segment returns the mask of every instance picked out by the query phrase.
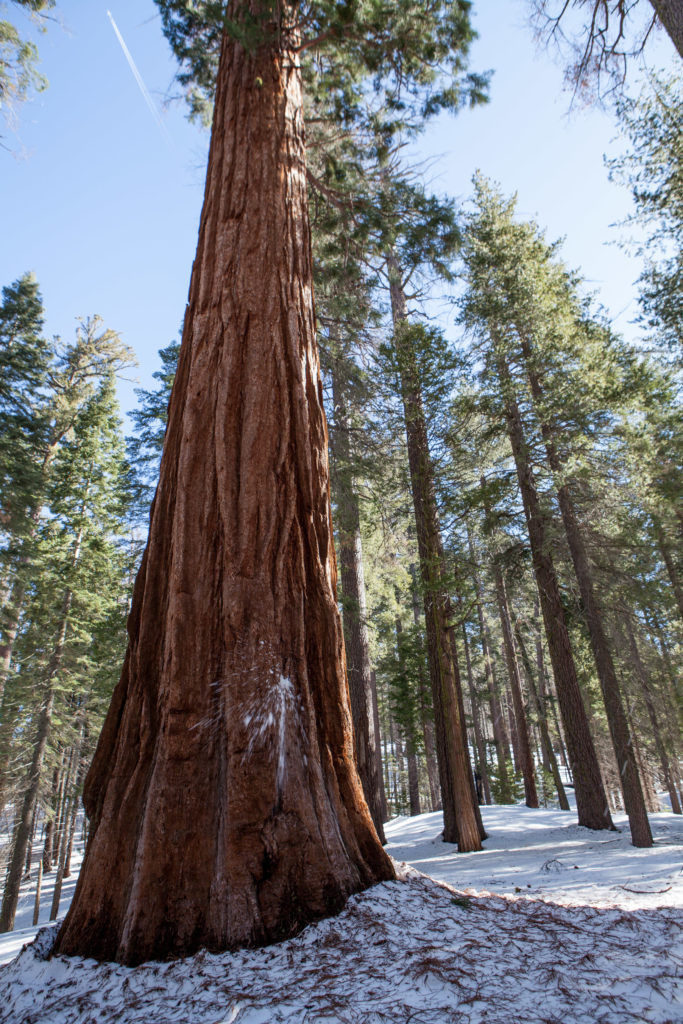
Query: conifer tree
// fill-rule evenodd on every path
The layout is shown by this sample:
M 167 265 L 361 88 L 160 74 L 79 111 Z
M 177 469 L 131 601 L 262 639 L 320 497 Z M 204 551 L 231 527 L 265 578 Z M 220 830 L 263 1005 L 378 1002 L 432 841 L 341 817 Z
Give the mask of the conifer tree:
M 104 617 L 110 620 L 112 604 L 122 619 L 126 612 L 118 597 L 122 581 L 122 556 L 115 538 L 127 524 L 127 476 L 114 391 L 114 376 L 110 370 L 96 391 L 78 408 L 68 435 L 63 438 L 53 458 L 44 499 L 50 514 L 35 528 L 33 569 L 37 576 L 28 598 L 24 624 L 18 652 L 19 674 L 29 676 L 32 712 L 26 730 L 32 734 L 29 771 L 18 791 L 19 810 L 0 914 L 0 932 L 13 929 L 20 883 L 45 766 L 56 709 L 64 702 L 73 710 L 93 687 L 90 680 L 80 689 L 89 673 L 88 659 L 94 630 Z M 67 862 L 60 861 L 62 876 Z
M 152 956 L 273 941 L 342 906 L 349 894 L 394 873 L 372 829 L 353 762 L 329 509 L 326 443 L 315 343 L 299 53 L 304 49 L 346 42 L 346 58 L 386 82 L 398 66 L 408 82 L 433 75 L 434 60 L 448 58 L 455 28 L 461 42 L 470 35 L 465 4 L 436 5 L 429 20 L 407 3 L 358 8 L 352 5 L 235 2 L 224 5 L 160 4 L 167 32 L 177 51 L 207 69 L 192 31 L 205 25 L 221 43 L 205 202 L 148 546 L 134 593 L 129 654 L 86 784 L 84 798 L 93 826 L 74 902 L 57 940 L 58 950 L 136 962 Z M 183 837 L 180 847 L 168 849 L 166 828 Z M 105 895 L 99 882 L 104 872 L 114 881 Z M 239 771 L 240 787 L 226 785 Z
M 645 267 L 639 279 L 643 320 L 659 343 L 667 346 L 680 356 L 683 352 L 683 316 L 679 299 L 683 284 L 683 81 L 680 73 L 666 77 L 650 76 L 637 98 L 623 97 L 617 107 L 619 122 L 629 141 L 629 148 L 625 154 L 609 161 L 610 176 L 630 188 L 635 207 L 634 221 L 646 230 Z
M 505 226 L 498 232 L 494 213 L 489 220 L 488 189 L 484 182 L 477 184 L 479 210 L 468 220 L 464 256 L 467 267 L 469 290 L 464 302 L 465 318 L 470 325 L 488 340 L 487 372 L 493 375 L 515 464 L 524 507 L 538 589 L 574 776 L 579 823 L 594 828 L 613 828 L 580 689 L 557 573 L 548 544 L 549 520 L 540 500 L 539 488 L 530 457 L 533 447 L 522 409 L 523 394 L 513 374 L 511 364 L 511 345 L 520 329 L 508 307 L 510 297 L 506 289 L 505 260 L 508 254 L 503 246 Z M 495 275 L 502 262 L 502 282 Z

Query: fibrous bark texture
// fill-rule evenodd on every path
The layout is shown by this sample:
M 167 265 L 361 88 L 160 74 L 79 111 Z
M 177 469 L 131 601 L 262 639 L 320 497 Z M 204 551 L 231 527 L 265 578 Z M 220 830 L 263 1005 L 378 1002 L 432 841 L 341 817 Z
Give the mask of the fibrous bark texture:
M 315 343 L 300 74 L 283 4 L 281 25 L 251 54 L 226 34 L 220 63 L 204 207 L 157 494 L 153 505 L 148 543 L 133 595 L 127 657 L 85 786 L 84 801 L 92 825 L 74 902 L 57 939 L 57 951 L 134 964 L 147 959 L 272 942 L 290 936 L 310 921 L 340 910 L 349 895 L 394 874 L 370 820 L 354 761 L 330 515 L 326 433 Z M 237 16 L 249 3 L 232 4 Z

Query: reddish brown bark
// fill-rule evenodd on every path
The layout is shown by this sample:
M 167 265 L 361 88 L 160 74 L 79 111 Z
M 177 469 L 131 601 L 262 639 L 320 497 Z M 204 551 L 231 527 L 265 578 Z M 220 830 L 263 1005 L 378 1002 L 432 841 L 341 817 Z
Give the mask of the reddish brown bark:
M 563 810 L 570 810 L 566 794 L 559 770 L 557 759 L 550 738 L 546 712 L 541 692 L 536 685 L 530 659 L 528 655 L 520 629 L 516 625 L 515 630 L 516 643 L 520 652 L 527 676 L 529 686 L 529 690 L 536 713 L 543 754 L 544 769 L 552 774 L 558 797 L 559 806 Z
M 503 642 L 513 703 L 514 721 L 516 727 L 519 762 L 524 782 L 526 807 L 535 808 L 539 806 L 536 787 L 534 767 L 522 691 L 522 686 L 519 667 L 513 634 L 506 589 L 500 566 L 494 561 L 493 570 L 503 638 Z
M 498 342 L 494 339 L 498 351 L 497 366 L 505 403 L 507 429 L 515 463 L 526 519 L 540 603 L 565 733 L 574 783 L 579 824 L 597 830 L 614 828 L 580 690 L 558 581 L 548 544 L 546 520 L 540 502 L 530 461 L 520 410 L 514 393 L 512 379 Z
M 627 613 L 625 617 L 625 626 L 631 658 L 651 723 L 655 746 L 663 777 L 671 802 L 673 813 L 679 814 L 683 813 L 675 784 L 674 773 L 672 769 L 656 711 L 647 671 L 641 657 L 632 624 Z
M 430 807 L 433 812 L 441 809 L 439 774 L 436 753 L 434 724 L 431 714 L 430 702 L 427 682 L 422 661 L 419 662 L 418 669 L 418 689 L 421 724 L 430 795 Z M 420 629 L 422 619 L 417 572 L 417 568 L 413 562 L 410 566 L 412 608 L 414 625 Z
M 294 40 L 284 24 L 251 54 L 226 35 L 220 63 L 204 207 L 157 494 L 152 510 L 148 544 L 133 595 L 126 660 L 84 789 L 84 803 L 92 824 L 74 901 L 57 940 L 57 951 L 135 964 L 146 959 L 267 943 L 292 935 L 310 921 L 338 911 L 351 894 L 394 874 L 376 835 L 356 773 L 330 519 L 326 432 L 315 339 L 300 75 Z
M 663 529 L 658 519 L 653 517 L 655 533 L 660 552 L 664 561 L 671 584 L 676 600 L 680 619 L 683 623 L 683 586 L 675 563 Z
M 637 765 L 613 659 L 604 626 L 604 617 L 593 581 L 593 575 L 582 531 L 568 484 L 561 480 L 562 464 L 551 425 L 542 415 L 543 403 L 543 390 L 539 375 L 534 365 L 533 348 L 522 335 L 521 346 L 531 391 L 537 412 L 541 418 L 541 431 L 551 471 L 556 475 L 558 486 L 557 495 L 566 536 L 578 584 L 604 703 L 625 808 L 628 815 L 633 845 L 642 848 L 652 847 L 653 842 Z
M 485 746 L 481 727 L 479 719 L 477 698 L 475 689 L 467 630 L 464 619 L 462 625 L 463 642 L 466 664 L 466 672 L 472 717 L 475 745 L 477 752 L 477 767 L 480 776 L 484 801 L 489 806 L 492 802 Z M 463 601 L 458 601 L 460 609 Z
M 507 767 L 510 755 L 510 746 L 500 702 L 491 654 L 490 633 L 484 609 L 482 584 L 476 569 L 476 556 L 473 540 L 468 527 L 467 530 L 468 545 L 470 556 L 472 578 L 475 588 L 480 637 L 485 667 L 485 673 L 489 694 L 489 701 L 498 767 L 498 777 L 505 793 L 509 792 L 511 788 Z

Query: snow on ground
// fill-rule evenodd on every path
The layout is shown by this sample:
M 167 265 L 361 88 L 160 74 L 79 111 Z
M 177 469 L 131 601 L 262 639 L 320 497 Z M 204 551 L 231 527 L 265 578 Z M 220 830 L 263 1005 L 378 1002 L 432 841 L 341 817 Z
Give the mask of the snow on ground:
M 406 862 L 431 877 L 468 892 L 520 893 L 549 899 L 562 904 L 590 904 L 596 906 L 618 906 L 628 909 L 675 905 L 683 908 L 683 817 L 665 813 L 649 816 L 655 842 L 653 849 L 637 849 L 631 845 L 627 817 L 614 815 L 617 832 L 593 831 L 577 826 L 574 815 L 560 810 L 530 809 L 523 806 L 494 806 L 481 809 L 488 835 L 483 852 L 453 855 L 455 848 L 441 841 L 442 818 L 440 813 L 394 819 L 384 827 L 390 853 L 397 860 Z
M 629 845 L 628 832 L 605 833 L 579 829 L 572 814 L 519 807 L 482 808 L 489 836 L 483 853 L 461 855 L 440 840 L 440 815 L 396 819 L 386 827 L 391 854 L 416 866 L 401 869 L 401 881 L 380 885 L 351 899 L 342 914 L 309 927 L 297 938 L 263 949 L 216 955 L 202 953 L 184 960 L 149 964 L 133 969 L 76 958 L 46 959 L 57 929 L 48 928 L 12 962 L 0 969 L 0 1024 L 319 1024 L 681 1024 L 683 1020 L 683 875 L 683 819 L 669 814 L 652 815 L 655 847 L 641 852 Z M 0 938 L 0 954 L 15 934 Z

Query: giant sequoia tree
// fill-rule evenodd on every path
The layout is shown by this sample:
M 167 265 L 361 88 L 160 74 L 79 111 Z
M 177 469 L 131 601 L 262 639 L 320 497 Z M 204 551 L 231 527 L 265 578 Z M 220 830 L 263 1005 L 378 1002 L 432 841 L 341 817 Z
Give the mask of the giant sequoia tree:
M 168 29 L 183 28 L 190 47 L 200 8 L 217 13 L 223 30 L 205 197 L 181 348 L 148 544 L 134 592 L 125 664 L 83 792 L 92 829 L 74 902 L 57 940 L 57 950 L 135 963 L 147 958 L 274 941 L 341 907 L 349 894 L 394 874 L 369 818 L 354 763 L 330 517 L 326 436 L 315 342 L 300 63 L 301 49 L 349 35 L 349 57 L 382 78 L 403 66 L 408 80 L 427 79 L 457 39 L 462 50 L 469 37 L 466 3 L 434 3 L 428 14 L 411 4 L 299 4 L 232 0 L 224 23 L 222 5 L 165 4 Z

